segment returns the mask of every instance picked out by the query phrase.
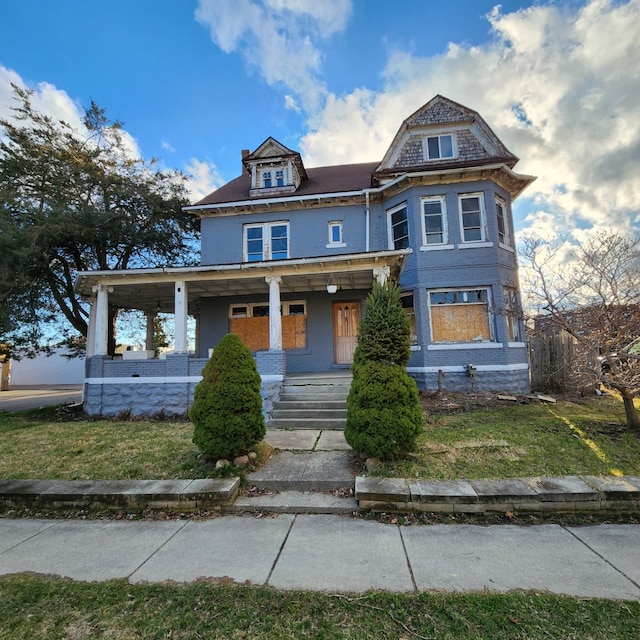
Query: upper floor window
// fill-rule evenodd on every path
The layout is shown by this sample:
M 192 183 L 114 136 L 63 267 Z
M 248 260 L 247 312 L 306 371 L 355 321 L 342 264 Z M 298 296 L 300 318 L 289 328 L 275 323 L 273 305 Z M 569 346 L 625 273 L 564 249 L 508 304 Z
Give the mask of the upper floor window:
M 261 224 L 245 225 L 244 230 L 244 260 L 247 262 L 254 262 L 266 260 L 274 260 L 285 259 L 289 257 L 289 222 L 274 222 Z
M 262 174 L 262 185 L 264 188 L 268 188 L 272 187 L 272 175 L 271 171 L 263 171 Z
M 406 203 L 387 211 L 388 221 L 389 247 L 393 249 L 404 249 L 409 247 L 409 238 L 407 214 L 407 208 Z
M 425 245 L 446 244 L 448 240 L 445 201 L 443 197 L 437 196 L 422 199 L 423 222 L 424 242 Z
M 469 194 L 459 196 L 462 238 L 462 242 L 479 242 L 486 241 L 484 203 L 482 194 Z
M 277 187 L 281 187 L 284 186 L 285 182 L 284 174 L 284 170 L 280 169 L 275 171 L 275 175 L 276 185 Z
M 328 246 L 344 246 L 342 221 L 332 221 L 328 223 Z
M 508 246 L 512 246 L 508 222 L 506 214 L 506 207 L 504 201 L 498 198 L 497 198 L 495 203 L 496 207 L 496 211 L 498 234 L 499 243 Z
M 442 135 L 432 136 L 427 137 L 427 160 L 454 158 L 454 146 L 453 135 L 449 134 Z

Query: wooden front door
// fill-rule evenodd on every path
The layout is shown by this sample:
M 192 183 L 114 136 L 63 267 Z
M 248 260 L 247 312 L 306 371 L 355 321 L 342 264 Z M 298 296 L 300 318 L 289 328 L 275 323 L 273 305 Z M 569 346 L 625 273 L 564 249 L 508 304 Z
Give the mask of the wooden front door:
M 351 364 L 353 361 L 353 356 L 357 343 L 357 337 L 358 323 L 360 319 L 360 303 L 352 301 L 333 302 L 334 351 L 334 359 L 336 364 Z

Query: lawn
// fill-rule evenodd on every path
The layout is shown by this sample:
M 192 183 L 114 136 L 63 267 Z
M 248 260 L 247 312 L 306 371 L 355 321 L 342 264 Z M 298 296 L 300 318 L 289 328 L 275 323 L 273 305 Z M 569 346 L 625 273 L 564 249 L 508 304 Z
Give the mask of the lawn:
M 143 639 L 177 638 L 296 639 L 426 639 L 545 639 L 636 640 L 640 635 L 640 603 L 627 601 L 584 600 L 545 594 L 402 594 L 373 593 L 360 596 L 299 592 L 280 592 L 266 588 L 204 582 L 182 585 L 131 585 L 121 581 L 87 584 L 60 579 L 15 576 L 0 579 L 0 640 L 65 638 L 71 640 L 84 638 Z
M 495 396 L 424 396 L 425 425 L 417 453 L 383 465 L 370 472 L 390 477 L 455 478 L 493 478 L 550 475 L 640 475 L 640 438 L 624 429 L 624 410 L 620 401 L 610 395 L 548 404 L 537 401 L 498 401 Z M 15 413 L 0 413 L 0 478 L 83 479 L 158 479 L 207 477 L 212 472 L 197 459 L 197 448 L 192 444 L 193 427 L 189 422 L 90 420 L 49 408 Z
M 534 400 L 500 401 L 494 396 L 422 396 L 425 413 L 425 430 L 419 438 L 417 453 L 378 467 L 371 473 L 391 477 L 424 477 L 445 479 L 464 478 L 501 478 L 552 475 L 640 475 L 640 435 L 629 432 L 625 427 L 623 406 L 620 400 L 608 393 L 601 396 L 547 403 Z

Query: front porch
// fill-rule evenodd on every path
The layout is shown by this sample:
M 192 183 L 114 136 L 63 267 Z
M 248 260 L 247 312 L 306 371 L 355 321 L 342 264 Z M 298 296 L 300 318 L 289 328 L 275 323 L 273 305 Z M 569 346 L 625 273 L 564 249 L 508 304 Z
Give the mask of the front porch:
M 408 251 L 386 251 L 327 258 L 275 261 L 266 263 L 112 272 L 88 272 L 80 274 L 76 288 L 91 304 L 84 389 L 85 411 L 91 415 L 116 416 L 122 414 L 149 416 L 160 414 L 170 416 L 186 414 L 211 349 L 223 335 L 231 331 L 238 333 L 232 314 L 226 312 L 238 299 L 255 300 L 259 296 L 267 297 L 265 315 L 246 325 L 265 327 L 267 335 L 258 348 L 251 346 L 262 381 L 263 410 L 267 419 L 279 395 L 288 367 L 288 357 L 293 363 L 293 371 L 312 363 L 302 370 L 328 371 L 333 365 L 319 364 L 318 356 L 345 347 L 342 341 L 338 343 L 330 325 L 339 326 L 339 321 L 325 317 L 305 316 L 309 336 L 320 336 L 319 340 L 305 349 L 290 349 L 286 332 L 283 340 L 283 313 L 288 299 L 309 298 L 311 308 L 318 309 L 317 302 L 324 298 L 324 308 L 332 308 L 332 301 L 356 298 L 358 306 L 374 280 L 398 279 Z M 145 349 L 121 357 L 113 355 L 113 342 L 109 335 L 109 318 L 114 308 L 140 310 L 146 313 L 148 328 Z M 156 312 L 173 313 L 175 317 L 175 341 L 173 350 L 160 358 L 153 357 L 151 329 Z M 195 351 L 188 350 L 187 321 L 189 314 L 196 319 Z M 351 322 L 352 337 L 346 348 L 354 348 L 356 322 Z M 337 291 L 334 283 L 337 276 L 345 289 Z M 348 362 L 338 362 L 338 366 L 348 370 Z

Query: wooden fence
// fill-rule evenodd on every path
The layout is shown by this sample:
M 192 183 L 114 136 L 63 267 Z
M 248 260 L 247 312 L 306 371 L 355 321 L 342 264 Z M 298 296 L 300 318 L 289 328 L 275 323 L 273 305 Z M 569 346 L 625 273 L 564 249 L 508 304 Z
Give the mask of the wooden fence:
M 531 336 L 528 341 L 530 368 L 531 386 L 532 390 L 541 390 L 564 393 L 586 392 L 596 387 L 595 378 L 589 375 L 595 365 L 595 353 L 585 353 L 585 348 L 566 332 L 558 335 L 541 335 Z

